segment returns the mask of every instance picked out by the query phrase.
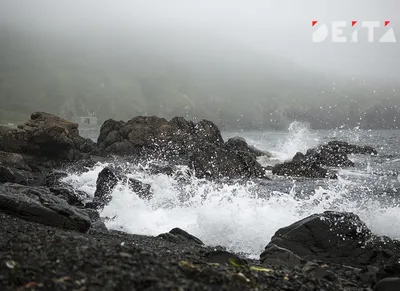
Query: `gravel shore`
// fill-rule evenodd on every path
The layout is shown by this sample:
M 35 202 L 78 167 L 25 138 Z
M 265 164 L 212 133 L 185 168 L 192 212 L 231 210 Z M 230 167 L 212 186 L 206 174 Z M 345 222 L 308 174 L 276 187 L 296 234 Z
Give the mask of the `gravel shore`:
M 247 260 L 248 266 L 241 262 L 237 264 L 232 260 L 223 261 L 229 257 L 229 253 L 206 247 L 190 242 L 173 242 L 165 238 L 134 235 L 114 231 L 106 233 L 82 233 L 60 229 L 26 221 L 0 212 L 0 290 L 173 290 L 365 290 L 343 280 L 321 280 L 305 274 L 298 268 L 287 268 L 279 266 L 259 266 L 257 261 Z

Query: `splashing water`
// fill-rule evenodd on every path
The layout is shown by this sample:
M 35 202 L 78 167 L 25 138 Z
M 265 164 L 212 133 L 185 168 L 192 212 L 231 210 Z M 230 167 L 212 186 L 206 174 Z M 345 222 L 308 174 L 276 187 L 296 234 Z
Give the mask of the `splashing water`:
M 397 174 L 386 174 L 399 172 L 400 166 L 398 132 L 363 132 L 358 130 L 353 135 L 345 132 L 313 132 L 304 124 L 294 121 L 286 134 L 271 132 L 244 132 L 240 134 L 251 144 L 274 153 L 278 159 L 283 160 L 290 158 L 298 151 L 304 152 L 322 141 L 340 136 L 359 137 L 370 145 L 380 144 L 380 155 L 372 157 L 364 156 L 350 156 L 357 163 L 355 168 L 339 170 L 339 180 L 316 180 L 298 179 L 297 181 L 273 176 L 271 181 L 208 181 L 189 176 L 182 165 L 172 177 L 163 174 L 151 175 L 143 165 L 122 165 L 126 170 L 127 175 L 151 185 L 153 196 L 150 200 L 142 200 L 125 184 L 119 183 L 112 193 L 112 200 L 101 212 L 101 216 L 110 219 L 106 220 L 107 227 L 137 234 L 156 235 L 170 230 L 175 227 L 179 227 L 198 237 L 208 245 L 222 245 L 235 252 L 241 252 L 257 258 L 277 230 L 309 215 L 329 210 L 354 212 L 361 218 L 375 234 L 388 236 L 395 239 L 400 239 L 400 194 L 400 182 Z M 95 191 L 97 175 L 107 164 L 98 164 L 85 173 L 72 173 L 63 180 L 75 188 L 85 192 L 91 200 Z
M 235 252 L 241 252 L 253 257 L 258 256 L 277 230 L 309 215 L 329 210 L 348 211 L 358 214 L 376 234 L 399 238 L 400 232 L 397 226 L 400 222 L 399 212 L 400 206 L 384 207 L 379 202 L 364 196 L 359 199 L 354 200 L 349 193 L 354 185 L 350 180 L 340 177 L 339 181 L 330 182 L 324 187 L 320 187 L 315 190 L 308 197 L 298 198 L 295 193 L 303 187 L 300 183 L 288 182 L 290 187 L 287 193 L 273 190 L 273 181 L 268 185 L 263 184 L 264 191 L 270 195 L 261 195 L 259 185 L 253 182 L 241 183 L 218 183 L 190 177 L 184 183 L 175 176 L 167 176 L 163 174 L 151 175 L 134 168 L 128 176 L 133 177 L 151 185 L 153 193 L 153 198 L 149 200 L 142 200 L 126 185 L 121 183 L 114 189 L 111 202 L 102 211 L 100 216 L 111 218 L 106 224 L 108 228 L 121 230 L 130 233 L 149 235 L 157 235 L 170 230 L 175 227 L 179 227 L 200 238 L 208 245 L 222 245 Z M 91 171 L 79 175 L 75 174 L 65 178 L 65 181 L 86 192 L 89 196 L 93 197 L 97 175 L 106 164 L 98 164 Z
M 290 159 L 298 152 L 305 153 L 308 149 L 316 146 L 319 142 L 318 137 L 314 134 L 312 134 L 307 124 L 295 121 L 289 125 L 288 132 L 285 139 L 279 142 L 276 148 L 271 151 L 275 156 L 278 160 L 283 161 Z

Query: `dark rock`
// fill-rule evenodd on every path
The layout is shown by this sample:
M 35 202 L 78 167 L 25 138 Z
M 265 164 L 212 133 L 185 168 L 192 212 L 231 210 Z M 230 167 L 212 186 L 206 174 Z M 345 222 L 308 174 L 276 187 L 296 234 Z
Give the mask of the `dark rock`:
M 327 211 L 322 214 L 315 214 L 277 231 L 266 248 L 268 248 L 272 245 L 287 249 L 299 256 L 306 259 L 313 259 L 347 265 L 361 267 L 369 265 L 375 265 L 389 261 L 394 255 L 400 251 L 400 242 L 381 237 L 374 236 L 364 223 L 355 214 L 349 213 L 331 212 Z
M 260 261 L 263 263 L 282 265 L 287 265 L 292 266 L 301 265 L 304 261 L 303 259 L 295 254 L 291 251 L 277 246 L 277 245 L 271 243 L 271 244 L 268 245 L 260 256 Z
M 6 183 L 6 182 L 22 184 L 23 185 L 27 185 L 28 183 L 28 178 L 23 175 L 16 170 L 13 171 L 12 169 L 0 165 L 0 183 Z
M 99 201 L 93 200 L 94 201 L 90 201 L 84 204 L 86 205 L 84 205 L 85 209 L 87 209 L 96 210 L 101 208 L 105 206 L 104 203 L 103 203 Z
M 108 230 L 106 226 L 103 221 L 99 220 L 92 222 L 90 227 L 88 231 L 88 233 L 92 234 L 95 233 L 108 233 Z
M 375 285 L 377 281 L 376 275 L 379 269 L 377 268 L 379 267 L 371 266 L 367 266 L 361 270 L 357 277 L 359 281 L 361 281 L 363 284 L 371 286 Z
M 149 172 L 154 175 L 160 174 L 164 174 L 168 176 L 172 176 L 175 171 L 174 167 L 173 166 L 165 165 L 150 164 L 149 167 Z
M 13 216 L 19 217 L 29 221 L 36 222 L 47 225 L 84 232 L 88 230 L 91 224 L 91 222 L 87 212 L 83 209 L 79 209 L 71 206 L 63 199 L 53 194 L 46 187 L 31 187 L 7 183 L 0 186 L 0 210 Z
M 61 171 L 54 171 L 46 176 L 46 184 L 44 184 L 48 187 L 53 187 L 64 186 L 64 185 L 61 181 L 61 179 L 67 177 L 68 175 L 68 173 Z
M 297 152 L 293 158 L 292 161 L 295 162 L 301 162 L 306 160 L 306 156 L 302 153 L 301 152 Z
M 283 176 L 303 177 L 310 178 L 319 178 L 317 179 L 330 178 L 334 179 L 338 177 L 337 176 L 328 172 L 328 170 L 322 167 L 318 164 L 313 162 L 303 161 L 290 161 L 292 162 L 287 162 L 280 164 L 275 165 L 272 169 L 272 174 Z
M 329 141 L 327 145 L 332 148 L 336 149 L 337 151 L 342 152 L 348 154 L 367 154 L 376 155 L 378 154 L 377 150 L 370 146 L 361 146 L 350 144 L 346 142 L 340 141 Z
M 212 144 L 200 144 L 193 152 L 190 158 L 190 168 L 194 170 L 197 177 L 202 178 L 212 178 L 214 179 L 227 177 L 232 179 L 239 178 L 266 178 L 264 169 L 256 160 L 253 155 L 245 152 L 235 151 L 230 151 Z
M 82 203 L 82 199 L 86 196 L 87 196 L 85 193 L 75 190 L 71 187 L 67 188 L 57 187 L 52 187 L 48 189 L 55 195 L 61 197 L 65 200 L 66 200 L 69 205 L 82 207 L 85 205 Z
M 32 170 L 26 162 L 24 156 L 21 154 L 6 152 L 0 151 L 0 165 L 11 168 L 15 169 L 28 171 L 32 171 Z
M 31 171 L 19 170 L 19 169 L 7 167 L 0 165 L 0 183 L 4 183 L 8 182 L 11 183 L 15 183 L 23 185 L 36 186 L 40 186 L 45 184 L 45 178 L 43 174 L 39 172 L 35 171 L 35 172 Z
M 136 179 L 130 178 L 128 180 L 128 184 L 132 190 L 134 192 L 142 199 L 149 199 L 152 197 L 151 186 L 152 185 L 146 184 Z
M 229 141 L 225 142 L 225 147 L 230 150 L 247 152 L 251 154 L 255 157 L 264 156 L 271 156 L 271 154 L 267 152 L 259 150 L 253 146 L 249 146 L 245 139 L 241 137 L 234 137 L 229 139 L 227 140 Z
M 38 169 L 36 168 L 40 163 L 38 159 L 34 159 L 25 155 L 0 151 L 0 183 L 5 183 L 7 182 L 33 186 L 44 185 L 44 180 L 43 169 Z M 28 165 L 27 161 L 32 164 L 34 165 Z
M 183 243 L 187 244 L 188 243 L 198 245 L 204 245 L 204 243 L 199 239 L 183 230 L 179 228 L 174 228 L 168 233 L 164 233 L 157 236 L 161 238 L 174 243 Z
M 248 266 L 248 262 L 244 259 L 239 257 L 238 255 L 225 251 L 220 250 L 217 250 L 206 253 L 205 256 L 206 258 L 209 263 L 214 263 L 226 265 L 232 265 L 236 267 L 244 267 Z
M 324 145 L 318 146 L 317 148 L 308 150 L 305 156 L 306 160 L 314 162 L 322 165 L 336 167 L 353 167 L 354 163 L 348 158 L 347 154 L 377 154 L 377 151 L 373 148 L 369 146 L 361 146 L 349 144 L 347 142 L 337 141 L 332 141 Z
M 300 152 L 296 153 L 296 154 L 291 161 L 275 165 L 272 170 L 273 174 L 284 176 L 288 176 L 312 178 L 323 178 L 328 177 L 333 179 L 337 178 L 336 174 L 331 174 L 323 166 L 332 167 L 353 167 L 354 163 L 348 158 L 347 154 L 377 154 L 376 150 L 368 146 L 362 146 L 352 145 L 345 142 L 333 141 L 325 145 L 321 145 L 316 148 L 308 150 L 305 155 Z
M 319 165 L 329 166 L 336 167 L 353 167 L 354 163 L 350 160 L 348 158 L 346 153 L 339 151 L 336 147 L 332 147 L 325 145 L 317 147 L 316 149 L 311 149 L 306 152 L 306 160 Z
M 122 177 L 119 175 L 114 171 L 107 167 L 106 166 L 98 175 L 98 177 L 96 181 L 96 189 L 94 195 L 95 201 L 99 202 L 104 205 L 108 203 L 111 199 L 111 194 L 118 182 Z
M 383 279 L 377 283 L 373 289 L 373 291 L 399 291 L 400 289 L 400 278 L 398 277 L 391 277 Z
M 219 130 L 216 125 L 209 121 L 203 120 L 196 124 L 191 121 L 187 121 L 183 118 L 179 117 L 174 117 L 169 123 L 166 119 L 153 116 L 138 116 L 126 122 L 120 121 L 108 120 L 102 125 L 97 143 L 101 152 L 122 155 L 143 154 L 162 155 L 166 158 L 170 159 L 174 157 L 187 155 L 197 144 L 206 143 L 210 143 L 221 146 L 224 144 Z
M 100 217 L 99 213 L 96 210 L 92 209 L 87 209 L 85 210 L 91 222 L 91 225 L 88 231 L 88 233 L 92 234 L 95 233 L 106 233 L 109 231 L 108 230 L 105 224 Z
M 91 152 L 95 147 L 95 143 L 88 139 L 80 137 L 77 124 L 48 113 L 40 112 L 36 112 L 31 115 L 31 119 L 23 124 L 19 125 L 17 129 L 13 129 L 6 127 L 0 127 L 0 150 L 5 152 L 29 154 L 35 156 L 74 160 L 80 158 L 82 154 Z
M 397 261 L 386 264 L 380 267 L 376 274 L 377 281 L 379 281 L 385 278 L 390 277 L 400 277 L 400 260 L 397 259 Z
M 332 271 L 328 270 L 326 264 L 325 266 L 321 266 L 320 264 L 313 262 L 310 261 L 306 263 L 302 269 L 309 276 L 317 280 L 325 280 L 333 282 L 338 282 L 339 280 L 338 278 Z
M 102 207 L 111 201 L 112 197 L 111 194 L 115 187 L 120 181 L 127 182 L 130 189 L 138 195 L 142 199 L 149 199 L 152 197 L 151 186 L 140 181 L 136 179 L 126 177 L 121 170 L 117 169 L 112 169 L 106 166 L 99 174 L 96 183 L 96 190 L 95 190 L 93 203 L 87 203 L 84 207 L 91 208 L 95 208 Z

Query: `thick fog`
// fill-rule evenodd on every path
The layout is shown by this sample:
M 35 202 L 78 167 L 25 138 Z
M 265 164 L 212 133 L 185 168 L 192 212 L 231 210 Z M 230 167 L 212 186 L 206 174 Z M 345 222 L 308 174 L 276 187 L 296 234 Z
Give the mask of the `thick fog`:
M 68 117 L 95 114 L 102 121 L 108 118 L 127 119 L 136 115 L 155 114 L 170 118 L 176 114 L 192 118 L 208 118 L 227 128 L 266 128 L 283 129 L 293 120 L 305 121 L 315 128 L 329 128 L 338 126 L 384 128 L 396 128 L 400 125 L 396 118 L 398 112 L 400 84 L 400 4 L 394 0 L 375 1 L 279 0 L 227 0 L 211 1 L 173 0 L 97 1 L 25 0 L 0 0 L 0 122 L 13 122 L 25 118 L 30 111 L 40 110 L 48 111 Z M 312 43 L 312 32 L 325 23 L 329 28 L 332 21 L 347 21 L 348 28 L 343 30 L 350 40 L 351 20 L 358 21 L 359 39 L 357 43 L 332 43 L 329 38 L 321 43 Z M 380 21 L 381 27 L 374 30 L 376 42 L 367 43 L 367 29 L 360 27 L 362 21 Z M 378 43 L 378 38 L 392 27 L 398 43 Z M 317 20 L 318 24 L 312 28 L 312 20 Z M 390 24 L 384 28 L 383 22 L 389 20 Z

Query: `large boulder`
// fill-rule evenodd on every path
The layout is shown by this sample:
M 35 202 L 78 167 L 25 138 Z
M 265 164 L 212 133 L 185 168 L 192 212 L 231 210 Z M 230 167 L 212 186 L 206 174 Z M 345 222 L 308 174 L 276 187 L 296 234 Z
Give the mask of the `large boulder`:
M 190 167 L 195 171 L 195 175 L 200 178 L 209 178 L 214 179 L 227 177 L 228 178 L 265 178 L 265 169 L 258 163 L 253 155 L 247 152 L 239 151 L 234 151 L 228 150 L 222 147 L 218 147 L 213 144 L 206 143 L 198 145 L 196 149 L 191 153 L 190 160 Z
M 169 121 L 163 118 L 152 116 L 138 116 L 126 122 L 109 119 L 102 125 L 97 143 L 101 152 L 122 155 L 131 155 L 145 152 L 158 153 L 163 153 L 167 155 L 179 155 L 186 154 L 198 143 L 210 142 L 219 145 L 223 145 L 221 134 L 217 126 L 209 121 L 203 120 L 198 123 L 188 121 L 181 117 L 176 117 Z
M 35 156 L 73 160 L 81 157 L 82 153 L 88 153 L 94 150 L 96 144 L 89 139 L 81 137 L 78 130 L 78 124 L 72 122 L 51 114 L 42 112 L 37 112 L 32 114 L 30 120 L 18 126 L 16 130 L 4 126 L 0 127 L 0 150 L 7 152 L 29 154 Z
M 0 184 L 0 211 L 30 221 L 66 229 L 76 230 L 81 232 L 85 232 L 90 228 L 92 221 L 89 213 L 87 209 L 82 209 L 69 205 L 65 199 L 54 194 L 48 189 L 44 187 L 31 187 L 8 183 Z
M 112 120 L 112 119 L 105 121 L 101 128 L 99 137 L 97 143 L 101 152 L 108 154 L 129 155 L 143 153 L 149 153 L 158 155 L 163 154 L 168 158 L 179 156 L 186 155 L 200 143 L 212 143 L 218 145 L 223 145 L 223 140 L 219 130 L 216 125 L 209 121 L 203 120 L 197 123 L 192 122 L 180 117 L 176 117 L 169 121 L 165 119 L 154 116 L 138 116 L 126 122 Z
M 377 265 L 386 262 L 395 256 L 400 254 L 400 242 L 384 237 L 377 237 L 373 235 L 368 227 L 361 221 L 357 215 L 350 213 L 331 212 L 327 211 L 322 214 L 315 214 L 301 220 L 287 227 L 278 230 L 272 238 L 270 243 L 266 248 L 266 252 L 260 255 L 263 262 L 267 262 L 270 248 L 276 246 L 290 251 L 300 257 L 308 259 L 316 259 L 325 262 L 330 262 L 345 265 L 360 267 L 371 265 Z

